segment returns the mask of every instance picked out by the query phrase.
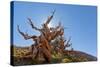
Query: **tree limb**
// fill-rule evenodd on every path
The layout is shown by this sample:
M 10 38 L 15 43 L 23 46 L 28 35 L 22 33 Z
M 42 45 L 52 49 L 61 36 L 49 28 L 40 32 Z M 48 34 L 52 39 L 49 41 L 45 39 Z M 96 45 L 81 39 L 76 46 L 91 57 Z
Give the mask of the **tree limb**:
M 69 43 L 71 39 L 71 36 L 65 45 L 64 48 L 69 47 L 73 44 L 71 43 Z
M 19 33 L 23 36 L 25 40 L 30 39 L 31 39 L 32 36 L 29 36 L 26 32 L 26 34 L 20 31 L 19 26 L 20 25 L 17 25 L 17 29 Z
M 35 26 L 30 18 L 28 18 L 29 22 L 29 24 L 32 28 L 36 30 L 40 31 L 42 30 L 36 27 Z
M 52 15 L 48 17 L 47 21 L 45 23 L 46 26 L 49 24 L 53 17 L 55 12 L 55 9 L 52 13 Z

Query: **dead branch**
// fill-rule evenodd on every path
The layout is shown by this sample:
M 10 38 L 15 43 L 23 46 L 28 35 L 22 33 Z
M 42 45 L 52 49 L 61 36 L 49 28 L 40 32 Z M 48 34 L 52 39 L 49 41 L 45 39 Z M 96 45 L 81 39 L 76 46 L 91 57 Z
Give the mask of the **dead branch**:
M 47 21 L 45 23 L 46 26 L 49 24 L 53 17 L 55 12 L 55 9 L 52 13 L 52 15 L 48 17 Z
M 18 24 L 17 28 L 18 32 L 23 36 L 25 40 L 30 39 L 31 39 L 31 35 L 30 37 L 26 32 L 26 34 L 20 31 L 19 26 Z
M 29 24 L 32 28 L 36 30 L 40 31 L 42 30 L 36 27 L 35 26 L 30 18 L 28 18 L 29 22 Z
M 73 44 L 70 43 L 71 37 L 70 37 L 66 44 L 65 43 L 64 49 L 67 47 L 69 47 Z
M 17 25 L 17 29 L 19 33 L 23 36 L 25 40 L 29 39 L 33 39 L 34 40 L 36 38 L 38 37 L 34 35 L 32 36 L 30 36 L 26 33 L 21 32 L 19 28 L 19 25 Z

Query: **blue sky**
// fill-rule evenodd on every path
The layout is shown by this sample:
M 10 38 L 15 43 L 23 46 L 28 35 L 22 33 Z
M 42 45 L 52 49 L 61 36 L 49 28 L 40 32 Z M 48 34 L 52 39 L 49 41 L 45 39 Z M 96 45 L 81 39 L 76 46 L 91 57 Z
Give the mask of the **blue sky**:
M 52 14 L 50 13 L 55 9 L 56 9 L 56 13 L 55 13 L 54 17 L 50 23 L 50 26 L 56 26 L 60 20 L 62 24 L 64 27 L 68 27 L 67 28 L 66 30 L 65 28 L 64 35 L 66 39 L 70 37 L 70 35 L 72 39 L 71 40 L 72 44 L 74 49 L 77 50 L 85 52 L 95 56 L 97 56 L 97 7 L 95 6 L 88 6 L 76 5 L 60 4 L 54 4 L 44 3 L 46 4 L 41 3 L 25 2 L 16 2 L 15 0 L 14 5 L 14 11 L 13 18 L 14 16 L 14 21 L 13 25 L 14 25 L 13 31 L 14 37 L 13 35 L 14 41 L 14 45 L 21 46 L 28 46 L 32 44 L 33 43 L 31 39 L 29 40 L 24 40 L 22 36 L 18 33 L 17 29 L 17 25 L 19 25 L 21 30 L 24 32 L 26 32 L 30 35 L 39 35 L 39 32 L 32 29 L 31 28 L 27 22 L 29 21 L 27 19 L 28 17 L 32 19 L 34 23 L 37 27 L 41 28 L 41 24 L 46 21 L 47 17 Z

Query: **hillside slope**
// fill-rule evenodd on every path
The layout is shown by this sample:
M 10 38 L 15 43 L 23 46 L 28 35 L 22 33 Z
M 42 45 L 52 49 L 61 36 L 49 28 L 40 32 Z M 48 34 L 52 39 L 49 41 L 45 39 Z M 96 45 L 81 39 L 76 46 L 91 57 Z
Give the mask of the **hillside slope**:
M 71 62 L 77 62 L 90 61 L 96 61 L 97 59 L 97 58 L 91 55 L 84 52 L 78 51 L 67 51 L 67 50 L 64 52 L 67 57 L 71 60 L 73 61 Z
M 59 56 L 58 54 L 54 55 L 52 53 L 53 58 L 52 56 L 52 60 L 51 63 L 64 63 L 77 62 L 83 62 L 92 61 L 96 61 L 97 59 L 97 58 L 84 52 L 78 51 L 72 50 L 74 51 L 65 50 L 63 55 Z M 46 62 L 42 61 L 34 60 L 32 57 L 32 55 L 24 56 L 29 53 L 29 47 L 13 47 L 12 51 L 13 53 L 12 52 L 13 56 L 12 54 L 13 60 L 12 58 L 14 65 L 26 65 L 39 64 L 46 64 Z

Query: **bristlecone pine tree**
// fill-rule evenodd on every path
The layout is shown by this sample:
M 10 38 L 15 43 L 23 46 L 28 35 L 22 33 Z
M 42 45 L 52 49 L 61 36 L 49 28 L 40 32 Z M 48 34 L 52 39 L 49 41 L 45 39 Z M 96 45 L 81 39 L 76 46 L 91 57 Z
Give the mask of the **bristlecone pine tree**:
M 62 27 L 60 22 L 59 25 L 55 27 L 48 27 L 48 25 L 52 19 L 54 15 L 55 11 L 55 9 L 52 13 L 52 15 L 47 18 L 46 22 L 42 24 L 42 28 L 40 29 L 36 27 L 31 19 L 32 18 L 28 18 L 29 24 L 31 27 L 33 29 L 40 32 L 40 35 L 39 36 L 35 35 L 30 36 L 26 33 L 22 32 L 19 28 L 19 24 L 17 27 L 18 32 L 23 36 L 25 40 L 32 39 L 34 42 L 35 43 L 31 45 L 30 49 L 30 53 L 26 55 L 31 55 L 33 59 L 36 59 L 41 60 L 42 57 L 47 63 L 50 63 L 52 59 L 52 56 L 55 52 L 55 54 L 59 54 L 63 55 L 63 53 L 65 49 L 65 48 L 70 47 L 71 43 L 70 45 L 70 39 L 66 41 L 64 38 L 64 30 L 63 25 Z

